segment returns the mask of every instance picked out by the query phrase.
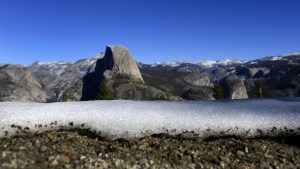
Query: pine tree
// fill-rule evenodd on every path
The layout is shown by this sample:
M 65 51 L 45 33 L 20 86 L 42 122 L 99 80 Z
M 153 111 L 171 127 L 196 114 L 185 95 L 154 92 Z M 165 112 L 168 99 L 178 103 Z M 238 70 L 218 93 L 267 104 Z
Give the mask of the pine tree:
M 63 102 L 67 102 L 69 98 L 67 94 L 63 94 L 61 100 Z
M 263 91 L 262 93 L 263 85 L 262 80 L 259 80 L 257 86 L 255 95 L 257 96 L 255 97 L 262 98 L 263 96 Z
M 265 87 L 263 91 L 263 97 L 266 98 L 271 98 L 270 89 L 266 87 Z
M 98 92 L 96 96 L 96 100 L 112 100 L 113 98 L 112 94 L 110 90 L 104 81 L 102 81 L 98 89 Z
M 213 90 L 214 94 L 213 92 L 213 98 L 214 96 L 215 100 L 222 100 L 223 98 L 223 92 L 221 87 L 216 81 L 214 84 Z
M 269 98 L 271 97 L 270 93 L 270 89 L 266 86 L 263 85 L 263 81 L 261 80 L 259 80 L 257 86 L 256 91 L 255 95 L 256 93 L 256 97 L 263 98 Z

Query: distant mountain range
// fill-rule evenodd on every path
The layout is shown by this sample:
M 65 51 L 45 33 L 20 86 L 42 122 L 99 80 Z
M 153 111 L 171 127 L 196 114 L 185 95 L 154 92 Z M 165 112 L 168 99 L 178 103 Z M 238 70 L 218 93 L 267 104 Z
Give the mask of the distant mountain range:
M 152 67 L 163 66 L 177 67 L 181 65 L 182 64 L 192 64 L 197 65 L 203 68 L 209 68 L 223 66 L 227 66 L 239 64 L 245 63 L 245 61 L 237 60 L 232 60 L 225 58 L 227 59 L 221 60 L 213 60 L 197 61 L 193 62 L 179 61 L 175 61 L 161 62 L 157 62 L 153 64 L 151 64 Z
M 137 63 L 125 47 L 118 45 L 107 46 L 106 51 L 91 58 L 80 60 L 76 62 L 65 62 L 61 61 L 53 62 L 43 62 L 39 61 L 27 66 L 4 64 L 0 64 L 0 101 L 26 101 L 45 102 L 90 100 L 94 100 L 99 90 L 100 83 L 105 82 L 112 93 L 115 99 L 146 100 L 214 100 L 214 84 L 220 84 L 224 98 L 232 99 L 236 99 L 260 97 L 279 97 L 300 96 L 300 52 L 275 56 L 270 56 L 260 59 L 249 61 L 245 61 L 225 59 L 216 61 L 212 60 L 192 62 L 181 62 L 177 61 L 167 62 L 159 62 L 152 64 Z

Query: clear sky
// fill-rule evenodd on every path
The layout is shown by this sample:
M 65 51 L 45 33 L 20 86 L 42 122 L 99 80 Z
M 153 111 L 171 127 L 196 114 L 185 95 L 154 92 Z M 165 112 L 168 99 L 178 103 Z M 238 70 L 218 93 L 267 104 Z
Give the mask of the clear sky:
M 270 55 L 276 55 L 300 51 L 300 0 L 0 0 L 0 63 L 10 63 L 29 64 L 35 61 L 75 61 L 83 58 L 87 58 L 105 50 L 105 46 L 111 44 L 120 44 L 127 47 L 138 62 L 153 63 L 157 61 L 169 61 L 173 60 L 182 61 L 191 61 L 229 58 L 234 59 L 251 60 Z

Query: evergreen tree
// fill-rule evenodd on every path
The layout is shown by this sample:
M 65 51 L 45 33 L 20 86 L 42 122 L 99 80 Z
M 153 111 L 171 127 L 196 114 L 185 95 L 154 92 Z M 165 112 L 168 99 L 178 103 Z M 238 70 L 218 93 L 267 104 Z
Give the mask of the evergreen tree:
M 255 97 L 262 98 L 263 96 L 263 91 L 262 93 L 263 85 L 262 80 L 259 80 L 257 86 L 255 95 L 257 96 Z
M 63 102 L 67 102 L 69 98 L 67 94 L 63 94 L 61 100 Z
M 271 98 L 270 91 L 270 89 L 266 87 L 263 89 L 263 97 L 266 98 Z
M 257 85 L 256 92 L 256 97 L 263 98 L 269 98 L 271 97 L 270 93 L 270 89 L 268 87 L 264 86 L 262 80 L 259 80 Z
M 214 83 L 213 92 L 214 92 L 213 95 L 214 99 L 217 100 L 222 100 L 223 98 L 223 91 L 220 85 L 216 82 Z
M 96 96 L 96 100 L 112 100 L 113 98 L 112 94 L 110 90 L 104 81 L 102 81 L 98 89 L 98 94 Z

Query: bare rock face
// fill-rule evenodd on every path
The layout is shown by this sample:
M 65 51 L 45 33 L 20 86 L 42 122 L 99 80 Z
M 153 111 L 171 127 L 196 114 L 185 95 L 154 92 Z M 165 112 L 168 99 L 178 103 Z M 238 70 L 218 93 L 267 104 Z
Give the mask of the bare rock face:
M 199 87 L 192 87 L 187 89 L 182 95 L 183 99 L 190 100 L 213 100 L 213 95 L 212 88 L 209 86 L 203 86 Z
M 105 54 L 103 58 L 104 63 L 103 68 L 107 70 L 111 70 L 118 73 L 130 75 L 139 80 L 143 82 L 143 79 L 139 70 L 138 64 L 137 63 L 133 57 L 132 57 L 127 48 L 124 47 L 120 45 L 109 45 L 111 46 L 107 46 Z
M 29 101 L 42 102 L 46 102 L 48 98 L 46 93 L 47 92 L 43 91 L 43 87 L 34 76 L 33 76 L 31 71 L 25 67 L 18 65 L 2 65 L 4 66 L 0 66 L 0 101 Z
M 244 78 L 259 78 L 270 73 L 270 69 L 269 69 L 265 67 L 256 67 L 252 66 L 252 67 L 243 66 L 239 68 L 238 69 L 236 74 L 241 77 Z
M 115 98 L 115 99 L 130 100 L 181 100 L 181 98 L 168 93 L 139 81 L 134 80 L 132 76 L 125 74 L 117 73 L 119 72 L 106 71 L 104 76 L 106 80 L 105 80 L 107 84 L 111 90 Z
M 81 100 L 85 101 L 86 100 L 94 100 L 99 90 L 98 88 L 101 82 L 104 80 L 108 81 L 111 77 L 110 76 L 111 73 L 114 73 L 121 74 L 129 76 L 135 81 L 139 82 L 144 83 L 144 81 L 142 77 L 137 63 L 126 48 L 122 46 L 118 45 L 113 45 L 115 46 L 107 46 L 103 58 L 97 60 L 94 72 L 88 73 L 83 77 L 83 82 L 82 95 Z
M 207 78 L 209 77 L 200 73 L 190 73 L 188 76 L 184 77 L 184 81 L 194 86 L 200 87 L 203 86 L 209 86 L 210 82 L 209 78 Z
M 225 97 L 231 99 L 248 99 L 248 96 L 246 88 L 242 80 L 235 75 L 231 75 L 225 78 L 220 82 L 221 84 L 221 85 L 225 91 Z
M 208 68 L 210 69 L 205 69 L 201 71 L 203 72 L 200 72 L 208 76 L 209 79 L 212 84 L 214 81 L 218 81 L 228 76 L 230 73 L 226 70 L 222 68 Z
M 248 99 L 248 96 L 245 85 L 244 85 L 243 81 L 240 80 L 240 81 L 233 86 L 232 89 L 230 97 L 230 99 Z

